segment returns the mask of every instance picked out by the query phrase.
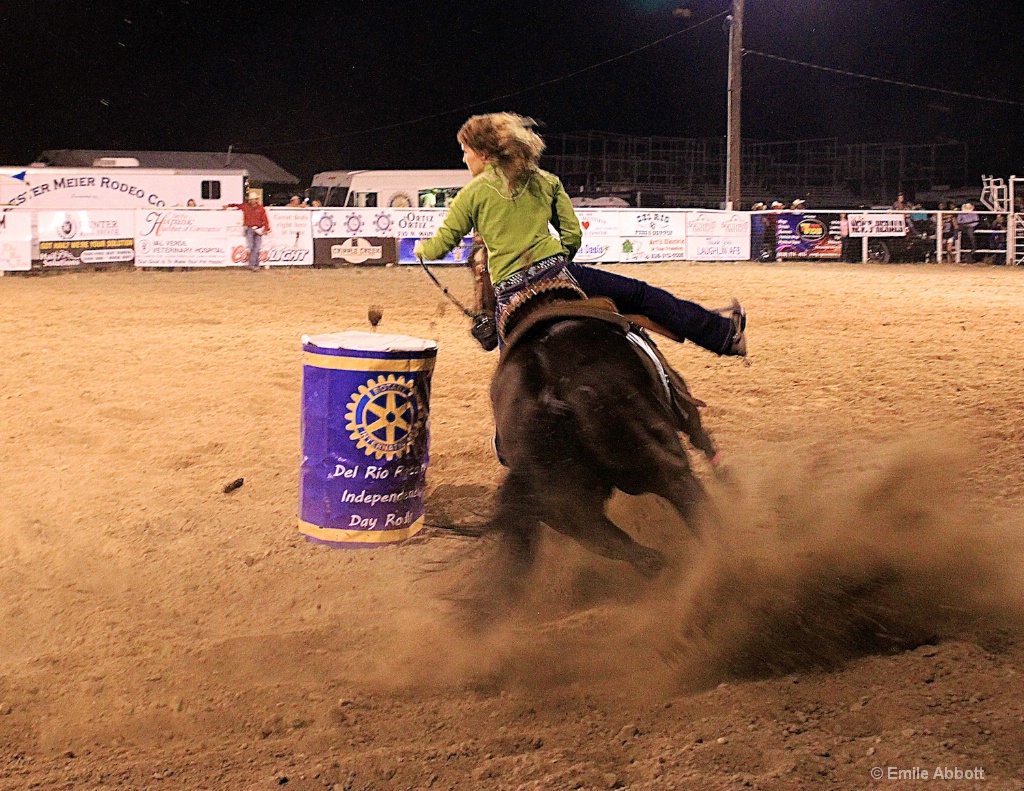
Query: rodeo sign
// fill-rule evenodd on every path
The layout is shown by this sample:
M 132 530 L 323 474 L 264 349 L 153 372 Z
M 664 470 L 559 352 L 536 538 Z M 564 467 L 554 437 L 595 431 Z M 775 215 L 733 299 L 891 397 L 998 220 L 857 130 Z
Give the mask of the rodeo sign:
M 890 213 L 892 214 L 849 214 L 850 237 L 901 237 L 906 236 L 907 232 L 906 218 L 904 214 Z

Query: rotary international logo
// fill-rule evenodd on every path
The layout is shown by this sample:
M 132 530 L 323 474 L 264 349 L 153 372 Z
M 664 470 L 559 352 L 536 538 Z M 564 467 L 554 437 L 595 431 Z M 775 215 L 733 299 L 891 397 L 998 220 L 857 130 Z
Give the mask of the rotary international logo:
M 349 436 L 367 456 L 374 455 L 377 460 L 385 458 L 389 461 L 404 456 L 411 448 L 415 437 L 421 410 L 412 379 L 391 374 L 366 381 L 352 396 L 346 415 L 346 430 L 351 432 Z
M 358 233 L 363 226 L 363 219 L 358 214 L 352 213 L 345 218 L 345 227 L 349 233 L 354 234 Z
M 316 221 L 316 225 L 320 232 L 326 235 L 330 233 L 334 228 L 336 224 L 335 220 L 332 215 L 325 212 Z

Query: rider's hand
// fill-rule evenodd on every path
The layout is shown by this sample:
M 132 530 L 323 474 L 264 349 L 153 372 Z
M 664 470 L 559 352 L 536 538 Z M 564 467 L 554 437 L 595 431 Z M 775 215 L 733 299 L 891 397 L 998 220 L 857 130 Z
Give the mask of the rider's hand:
M 491 351 L 498 346 L 498 335 L 496 323 L 493 314 L 486 312 L 480 312 L 474 316 L 471 333 L 485 351 Z
M 424 241 L 420 240 L 415 243 L 413 250 L 413 253 L 416 258 L 421 259 L 425 259 L 424 252 L 424 247 L 423 242 Z

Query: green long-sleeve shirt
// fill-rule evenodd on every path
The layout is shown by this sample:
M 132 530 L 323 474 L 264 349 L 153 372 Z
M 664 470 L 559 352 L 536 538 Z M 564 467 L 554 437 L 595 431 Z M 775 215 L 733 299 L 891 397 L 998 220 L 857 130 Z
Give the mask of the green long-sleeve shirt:
M 446 219 L 434 237 L 423 242 L 424 259 L 438 260 L 451 250 L 474 228 L 483 239 L 488 252 L 488 268 L 491 280 L 495 284 L 543 259 L 565 252 L 570 261 L 582 244 L 581 228 L 568 196 L 558 178 L 553 174 L 537 169 L 518 193 L 511 194 L 507 180 L 497 168 L 488 163 L 483 172 L 462 188 L 450 206 Z M 556 230 L 561 238 L 552 237 L 549 228 L 549 222 Z

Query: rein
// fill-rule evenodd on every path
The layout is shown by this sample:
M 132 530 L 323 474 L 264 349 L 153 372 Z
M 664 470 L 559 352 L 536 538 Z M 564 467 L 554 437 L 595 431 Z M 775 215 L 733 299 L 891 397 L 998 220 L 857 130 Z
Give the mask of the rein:
M 470 318 L 475 318 L 475 314 L 471 312 L 456 298 L 450 293 L 448 288 L 444 286 L 440 282 L 427 266 L 422 257 L 417 256 L 419 262 L 422 268 L 433 282 L 452 303 L 461 310 L 464 315 Z

